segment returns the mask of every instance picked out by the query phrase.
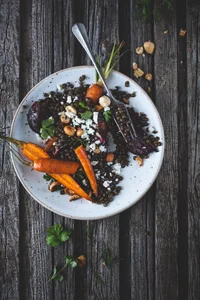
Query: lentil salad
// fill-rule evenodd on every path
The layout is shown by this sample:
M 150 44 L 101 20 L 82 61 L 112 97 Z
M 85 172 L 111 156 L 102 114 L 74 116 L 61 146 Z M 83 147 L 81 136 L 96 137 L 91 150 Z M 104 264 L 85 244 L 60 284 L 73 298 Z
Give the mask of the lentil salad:
M 126 167 L 130 162 L 128 156 L 129 150 L 112 118 L 112 106 L 102 106 L 98 104 L 94 104 L 91 99 L 86 97 L 86 92 L 89 86 L 84 83 L 85 76 L 83 74 L 79 79 L 79 86 L 75 87 L 70 83 L 65 83 L 59 86 L 56 92 L 52 91 L 44 94 L 44 99 L 34 103 L 28 114 L 28 121 L 31 128 L 41 136 L 41 127 L 42 121 L 53 120 L 53 135 L 57 138 L 49 152 L 50 156 L 58 159 L 74 161 L 79 160 L 75 154 L 74 149 L 81 144 L 84 146 L 87 152 L 95 173 L 99 192 L 98 197 L 92 194 L 92 200 L 94 203 L 106 205 L 113 200 L 115 195 L 119 194 L 121 189 L 120 182 L 124 179 L 120 174 L 120 169 Z M 132 108 L 128 108 L 135 127 L 136 127 L 137 133 L 144 142 L 147 149 L 148 153 L 156 151 L 161 144 L 158 137 L 155 136 L 156 131 L 150 134 L 148 124 L 148 117 L 142 113 L 138 113 Z M 91 187 L 84 170 L 82 168 L 73 176 L 78 183 L 87 193 L 91 193 Z M 130 97 L 134 97 L 134 94 L 129 94 L 117 86 L 112 92 L 116 98 L 128 105 Z M 114 150 L 110 151 L 109 146 L 110 137 L 112 137 L 115 146 Z M 141 160 L 149 158 L 146 152 L 140 155 Z M 65 189 L 61 187 L 60 193 L 65 194 Z M 120 118 L 121 122 L 125 122 L 124 118 Z M 133 158 L 138 160 L 138 155 Z

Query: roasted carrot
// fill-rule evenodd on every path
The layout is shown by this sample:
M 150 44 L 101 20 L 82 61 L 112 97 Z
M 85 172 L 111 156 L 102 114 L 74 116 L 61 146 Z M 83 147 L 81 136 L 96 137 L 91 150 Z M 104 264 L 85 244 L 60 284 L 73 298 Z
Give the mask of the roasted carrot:
M 57 138 L 56 137 L 52 137 L 47 143 L 44 149 L 45 152 L 47 152 L 52 148 L 54 143 L 56 142 Z
M 34 159 L 33 166 L 34 170 L 41 172 L 49 173 L 62 174 L 75 174 L 80 165 L 78 162 L 68 161 L 61 160 L 50 158 L 39 158 L 35 160 Z
M 95 195 L 98 196 L 98 192 L 97 183 L 94 171 L 89 159 L 86 151 L 82 145 L 75 149 L 75 152 L 80 161 L 87 176 L 93 191 L 94 191 Z
M 50 156 L 44 150 L 44 149 L 39 146 L 35 144 L 30 142 L 28 143 L 23 142 L 10 137 L 7 137 L 0 135 L 0 138 L 8 141 L 15 144 L 17 146 L 21 149 L 24 155 L 32 161 L 34 161 L 38 159 L 39 158 L 50 158 Z M 64 174 L 56 174 L 52 173 L 54 174 L 50 174 L 51 176 L 62 184 L 66 187 L 74 191 L 75 193 L 88 200 L 91 201 L 91 198 L 87 194 L 77 183 L 70 175 Z
M 92 85 L 87 89 L 86 93 L 86 97 L 91 99 L 96 105 L 99 99 L 103 94 L 103 87 L 98 84 L 94 84 Z

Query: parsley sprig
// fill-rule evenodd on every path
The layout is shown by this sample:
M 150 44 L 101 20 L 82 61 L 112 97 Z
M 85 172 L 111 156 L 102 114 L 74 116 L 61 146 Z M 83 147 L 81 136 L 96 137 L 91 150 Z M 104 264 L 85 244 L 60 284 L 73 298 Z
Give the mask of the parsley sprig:
M 46 240 L 46 243 L 52 247 L 55 247 L 68 240 L 70 236 L 72 231 L 70 230 L 64 230 L 62 225 L 60 224 L 56 224 L 47 229 L 47 233 L 48 233 Z
M 41 138 L 45 140 L 46 139 L 50 136 L 51 137 L 55 136 L 54 135 L 55 129 L 54 121 L 53 117 L 51 117 L 47 119 L 42 121 L 42 128 L 40 130 L 40 134 Z
M 107 121 L 105 122 L 110 122 L 112 118 L 112 114 L 111 110 L 106 110 L 108 111 L 104 111 L 103 113 L 104 119 Z
M 58 271 L 56 266 L 54 266 L 53 273 L 50 279 L 49 280 L 49 281 L 54 280 L 59 281 L 63 281 L 64 277 L 61 273 L 67 266 L 71 267 L 72 269 L 77 267 L 78 263 L 77 264 L 77 259 L 74 259 L 70 256 L 65 256 L 65 265 Z

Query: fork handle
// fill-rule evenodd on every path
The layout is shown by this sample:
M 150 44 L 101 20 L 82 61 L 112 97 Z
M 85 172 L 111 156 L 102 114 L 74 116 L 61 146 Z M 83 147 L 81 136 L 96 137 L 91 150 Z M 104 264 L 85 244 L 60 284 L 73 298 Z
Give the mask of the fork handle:
M 109 96 L 111 97 L 112 96 L 110 91 L 102 75 L 100 70 L 97 65 L 95 59 L 90 45 L 88 36 L 84 24 L 80 23 L 77 23 L 72 26 L 72 31 L 75 36 L 85 50 L 92 62 L 103 84 L 105 88 L 108 95 Z

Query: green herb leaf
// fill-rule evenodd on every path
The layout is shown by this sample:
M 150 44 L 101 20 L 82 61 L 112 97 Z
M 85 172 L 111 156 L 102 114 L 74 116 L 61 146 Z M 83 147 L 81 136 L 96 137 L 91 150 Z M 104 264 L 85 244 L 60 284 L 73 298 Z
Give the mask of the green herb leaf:
M 49 181 L 53 179 L 50 175 L 46 173 L 43 177 L 46 181 Z
M 53 137 L 54 135 L 55 129 L 54 120 L 51 116 L 50 118 L 42 121 L 42 128 L 40 130 L 40 135 L 42 139 L 46 139 L 49 137 L 47 136 Z
M 51 246 L 53 247 L 57 246 L 63 242 L 67 241 L 69 238 L 71 234 L 71 230 L 64 230 L 62 225 L 60 224 L 56 224 L 47 229 L 48 235 L 46 239 L 46 243 Z
M 81 113 L 81 118 L 85 119 L 86 120 L 91 118 L 93 114 L 92 113 L 92 112 L 88 110 L 83 113 Z
M 101 277 L 100 273 L 96 272 L 95 271 L 94 275 L 97 282 L 102 285 L 105 285 L 105 282 Z
M 79 101 L 81 102 L 77 102 L 79 103 L 77 104 L 83 108 L 87 108 L 86 109 L 88 108 L 84 102 L 83 101 Z
M 104 119 L 107 121 L 105 122 L 110 122 L 110 121 L 112 118 L 112 112 L 109 110 L 105 111 L 103 113 Z
M 108 268 L 110 269 L 112 260 L 113 259 L 111 253 L 110 249 L 108 248 L 106 248 L 103 253 L 102 257 L 104 265 Z
M 57 267 L 55 266 L 54 265 L 53 274 L 50 279 L 49 281 L 52 280 L 59 281 L 63 281 L 64 277 L 64 276 L 58 273 L 62 271 L 57 271 Z
M 77 259 L 73 259 L 73 257 L 71 256 L 65 256 L 66 265 L 71 267 L 72 268 L 78 267 L 77 266 Z

